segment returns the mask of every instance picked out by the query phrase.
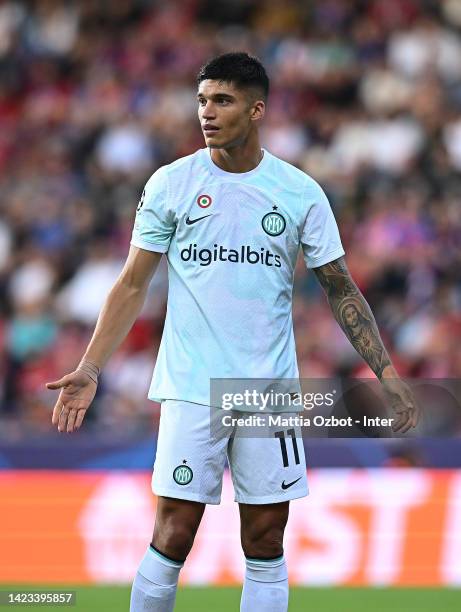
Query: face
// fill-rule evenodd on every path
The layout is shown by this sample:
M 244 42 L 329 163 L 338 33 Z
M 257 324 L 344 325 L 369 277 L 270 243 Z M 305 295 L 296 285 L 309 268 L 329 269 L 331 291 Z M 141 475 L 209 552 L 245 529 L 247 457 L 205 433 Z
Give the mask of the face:
M 223 82 L 209 79 L 200 82 L 197 97 L 199 106 L 198 114 L 207 147 L 214 148 L 230 148 L 244 144 L 251 130 L 255 128 L 257 121 L 263 117 L 265 106 L 263 100 L 254 100 L 248 91 L 236 88 L 232 83 Z
M 344 312 L 344 316 L 347 324 L 353 328 L 357 326 L 358 322 L 358 313 L 355 307 L 351 305 L 345 308 Z

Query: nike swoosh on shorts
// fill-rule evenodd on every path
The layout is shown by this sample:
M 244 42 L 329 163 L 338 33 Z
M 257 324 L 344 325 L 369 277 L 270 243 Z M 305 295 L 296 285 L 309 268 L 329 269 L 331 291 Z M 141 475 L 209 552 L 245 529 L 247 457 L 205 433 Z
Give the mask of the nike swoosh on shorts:
M 300 477 L 293 481 L 289 483 L 285 483 L 285 481 L 282 482 L 281 487 L 284 491 L 285 490 L 289 488 L 296 483 L 303 477 L 301 475 Z

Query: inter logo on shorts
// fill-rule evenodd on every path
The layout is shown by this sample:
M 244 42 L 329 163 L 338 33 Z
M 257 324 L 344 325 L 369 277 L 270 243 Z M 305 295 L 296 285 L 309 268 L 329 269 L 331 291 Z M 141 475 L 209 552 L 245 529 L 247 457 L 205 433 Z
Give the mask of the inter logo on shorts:
M 198 196 L 197 200 L 197 204 L 202 208 L 208 208 L 212 203 L 212 197 L 206 194 L 202 194 Z
M 179 465 L 174 469 L 173 474 L 173 478 L 178 485 L 187 485 L 192 481 L 193 477 L 193 471 L 189 466 L 185 465 Z
M 280 213 L 276 212 L 272 212 L 265 214 L 262 220 L 262 226 L 264 230 L 268 235 L 273 236 L 277 236 L 283 233 L 285 229 L 286 225 L 285 219 Z

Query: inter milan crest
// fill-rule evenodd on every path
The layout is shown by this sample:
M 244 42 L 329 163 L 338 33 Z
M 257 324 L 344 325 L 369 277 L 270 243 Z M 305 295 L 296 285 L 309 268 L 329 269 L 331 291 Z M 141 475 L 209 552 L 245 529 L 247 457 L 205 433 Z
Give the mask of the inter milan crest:
M 138 212 L 140 211 L 144 203 L 145 197 L 145 187 L 142 193 L 141 197 L 136 210 Z
M 262 225 L 263 229 L 268 235 L 273 236 L 277 236 L 281 235 L 284 231 L 286 227 L 286 222 L 284 218 L 280 213 L 276 212 L 277 206 L 273 205 L 273 211 L 264 215 L 262 219 Z
M 173 472 L 173 478 L 175 482 L 179 485 L 187 485 L 192 481 L 193 477 L 193 472 L 191 468 L 186 465 L 186 460 L 184 460 L 182 465 L 176 467 Z

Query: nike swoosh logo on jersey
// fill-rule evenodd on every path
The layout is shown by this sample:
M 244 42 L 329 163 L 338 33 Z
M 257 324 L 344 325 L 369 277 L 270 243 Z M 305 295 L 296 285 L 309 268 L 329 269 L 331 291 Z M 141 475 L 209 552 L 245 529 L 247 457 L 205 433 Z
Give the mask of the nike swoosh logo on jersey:
M 302 477 L 302 476 L 289 483 L 285 483 L 285 481 L 282 482 L 281 487 L 284 491 L 285 490 L 289 488 L 299 481 Z
M 211 214 L 194 219 L 190 219 L 189 215 L 186 219 L 186 225 L 191 225 L 207 217 L 211 216 Z

